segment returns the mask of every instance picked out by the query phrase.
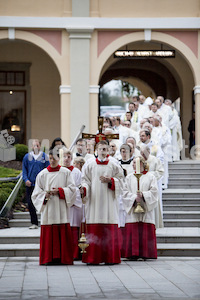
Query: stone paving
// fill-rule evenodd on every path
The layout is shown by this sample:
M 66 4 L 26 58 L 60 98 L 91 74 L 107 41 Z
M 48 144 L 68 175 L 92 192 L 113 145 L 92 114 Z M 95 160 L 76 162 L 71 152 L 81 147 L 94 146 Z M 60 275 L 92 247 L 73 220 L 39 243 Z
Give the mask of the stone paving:
M 40 300 L 54 299 L 63 300 L 72 299 L 76 300 L 85 299 L 145 299 L 151 300 L 162 299 L 200 299 L 200 258 L 176 257 L 160 257 L 156 260 L 140 261 L 131 261 L 123 260 L 121 264 L 110 266 L 101 265 L 97 266 L 88 266 L 78 261 L 74 262 L 74 266 L 39 266 L 37 257 L 14 257 L 10 258 L 2 257 L 0 260 L 0 300 L 10 299 L 15 300 L 21 299 L 26 300 L 31 300 L 35 299 Z

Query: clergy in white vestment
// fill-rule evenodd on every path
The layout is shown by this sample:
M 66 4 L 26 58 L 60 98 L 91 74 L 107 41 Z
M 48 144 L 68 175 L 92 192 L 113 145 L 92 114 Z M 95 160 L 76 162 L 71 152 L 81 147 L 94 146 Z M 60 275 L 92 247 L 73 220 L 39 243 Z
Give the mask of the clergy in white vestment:
M 81 138 L 76 141 L 76 153 L 73 154 L 73 160 L 76 157 L 83 157 L 85 160 L 86 161 L 94 156 L 92 155 L 94 154 L 91 154 L 87 153 L 87 143 L 85 139 L 84 139 Z
M 182 130 L 180 118 L 179 118 L 177 110 L 173 107 L 172 102 L 170 99 L 166 99 L 165 102 L 165 104 L 171 108 L 172 112 L 172 117 L 169 122 L 169 127 L 171 131 L 172 139 L 172 152 L 171 150 L 172 156 L 172 160 L 175 161 L 179 161 L 180 159 L 180 151 L 181 151 L 183 147 L 182 134 Z
M 142 175 L 139 182 L 139 192 L 138 189 L 138 184 L 137 179 L 133 173 L 129 174 L 126 178 L 126 183 L 124 187 L 123 197 L 123 201 L 125 209 L 127 213 L 126 217 L 125 234 L 124 241 L 122 249 L 122 257 L 133 259 L 143 258 L 144 259 L 152 258 L 157 259 L 156 231 L 155 226 L 155 208 L 158 204 L 158 194 L 157 181 L 155 177 L 151 172 L 145 171 L 147 167 L 144 158 L 140 157 L 140 172 Z M 137 203 L 140 203 L 144 210 L 144 213 L 136 213 L 135 208 Z M 136 171 L 136 157 L 133 161 L 133 167 Z
M 131 148 L 129 144 L 122 144 L 120 148 L 121 159 L 119 159 L 119 162 L 122 168 L 126 171 L 125 174 L 126 176 L 132 172 L 133 172 L 132 160 L 134 160 L 131 157 Z
M 145 145 L 146 146 L 141 146 L 140 153 L 143 158 L 144 158 L 148 165 L 149 171 L 150 172 L 156 177 L 158 186 L 159 198 L 158 204 L 155 209 L 155 224 L 156 228 L 160 228 L 164 227 L 163 220 L 163 213 L 162 194 L 162 181 L 164 174 L 164 168 L 162 164 L 159 159 L 154 156 L 150 154 L 150 149 L 149 147 Z
M 70 171 L 64 167 L 59 166 L 59 158 L 53 154 L 53 150 L 49 152 L 49 158 L 50 166 L 43 170 L 37 175 L 35 187 L 32 196 L 32 200 L 37 212 L 41 213 L 41 225 L 40 248 L 40 265 L 47 264 L 57 263 L 66 264 L 73 264 L 73 243 L 70 222 L 70 208 L 74 203 L 76 199 L 76 188 Z
M 90 160 L 84 169 L 84 172 L 82 178 L 82 185 L 81 192 L 84 196 L 83 201 L 87 204 L 85 205 L 87 240 L 88 238 L 89 246 L 87 249 L 87 253 L 83 255 L 82 261 L 86 263 L 95 264 L 103 263 L 110 264 L 119 263 L 121 262 L 120 247 L 120 233 L 118 225 L 119 221 L 119 205 L 118 198 L 123 187 L 123 172 L 120 166 L 113 161 L 108 155 L 108 144 L 105 140 L 98 142 L 97 149 L 98 158 Z
M 73 156 L 71 151 L 67 149 L 64 149 L 64 166 L 70 170 L 73 179 L 76 187 L 76 199 L 74 203 L 70 208 L 70 224 L 72 232 L 74 249 L 73 254 L 74 259 L 80 259 L 80 251 L 78 245 L 78 241 L 80 237 L 80 231 L 81 223 L 83 216 L 83 208 L 82 201 L 80 193 L 79 188 L 81 184 L 81 177 L 82 175 L 80 170 L 72 165 L 72 158 Z
M 143 145 L 145 145 L 149 146 L 150 150 L 150 153 L 156 157 L 160 159 L 161 163 L 164 164 L 164 154 L 159 144 L 151 139 L 151 135 L 150 131 L 146 129 L 142 129 L 141 131 L 140 129 L 140 140 L 137 144 L 137 147 L 140 151 L 140 147 Z
M 155 102 L 158 106 L 157 114 L 158 114 L 162 116 L 162 120 L 165 125 L 169 127 L 169 123 L 171 119 L 173 116 L 173 115 L 172 111 L 170 107 L 164 103 L 164 97 L 160 96 L 158 96 L 156 100 L 155 101 Z

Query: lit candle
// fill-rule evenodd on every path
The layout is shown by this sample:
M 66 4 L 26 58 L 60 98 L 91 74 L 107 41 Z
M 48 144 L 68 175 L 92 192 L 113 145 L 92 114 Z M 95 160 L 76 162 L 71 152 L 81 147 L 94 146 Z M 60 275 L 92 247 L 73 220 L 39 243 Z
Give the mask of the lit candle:
M 136 174 L 140 174 L 140 159 L 138 156 L 136 159 Z
M 60 157 L 59 163 L 62 167 L 63 165 L 63 149 L 61 149 L 63 148 L 59 149 L 59 159 Z

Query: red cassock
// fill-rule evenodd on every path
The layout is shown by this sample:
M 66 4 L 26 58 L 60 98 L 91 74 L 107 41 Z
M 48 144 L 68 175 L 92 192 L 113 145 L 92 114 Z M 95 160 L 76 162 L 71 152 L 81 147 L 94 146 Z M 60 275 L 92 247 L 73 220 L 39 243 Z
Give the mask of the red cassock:
M 103 263 L 110 264 L 117 264 L 121 262 L 120 243 L 120 232 L 118 226 L 119 219 L 118 198 L 118 194 L 123 177 L 122 169 L 107 157 L 106 160 L 101 162 L 97 159 L 92 161 L 85 168 L 82 180 L 82 184 L 85 189 L 85 196 L 86 202 L 85 206 L 86 218 L 86 235 L 89 245 L 86 249 L 87 253 L 83 254 L 82 261 L 86 263 L 95 264 Z M 105 175 L 111 178 L 112 183 L 102 183 L 100 180 L 100 176 L 105 176 Z
M 158 192 L 157 181 L 155 177 L 152 173 L 148 172 L 149 173 L 144 172 L 140 179 L 140 190 L 143 196 L 143 201 L 142 205 L 144 209 L 144 213 L 134 213 L 135 204 L 135 200 L 137 196 L 137 192 L 138 186 L 137 180 L 134 174 L 129 174 L 126 178 L 126 183 L 124 187 L 123 196 L 123 202 L 125 209 L 127 213 L 126 218 L 126 223 L 125 228 L 122 229 L 123 242 L 122 243 L 122 257 L 131 258 L 152 258 L 157 259 L 156 231 L 155 224 L 155 213 L 154 211 L 158 203 Z
M 73 264 L 73 241 L 70 223 L 70 208 L 73 204 L 76 198 L 76 189 L 71 175 L 71 171 L 65 168 L 59 166 L 55 168 L 48 167 L 42 171 L 37 175 L 35 188 L 32 195 L 32 199 L 37 211 L 41 213 L 41 225 L 40 248 L 40 264 L 54 263 L 69 264 L 69 265 Z M 58 188 L 59 192 L 59 195 L 51 195 L 48 201 L 45 199 L 46 191 L 52 190 L 54 188 Z

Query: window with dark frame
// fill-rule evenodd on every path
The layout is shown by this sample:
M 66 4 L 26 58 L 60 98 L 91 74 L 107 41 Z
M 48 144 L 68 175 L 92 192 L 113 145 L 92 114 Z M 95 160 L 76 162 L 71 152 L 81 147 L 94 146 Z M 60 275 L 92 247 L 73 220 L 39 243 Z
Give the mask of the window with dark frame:
M 21 71 L 0 71 L 0 86 L 25 86 L 25 72 Z

